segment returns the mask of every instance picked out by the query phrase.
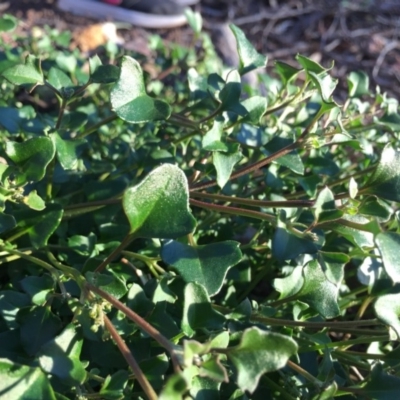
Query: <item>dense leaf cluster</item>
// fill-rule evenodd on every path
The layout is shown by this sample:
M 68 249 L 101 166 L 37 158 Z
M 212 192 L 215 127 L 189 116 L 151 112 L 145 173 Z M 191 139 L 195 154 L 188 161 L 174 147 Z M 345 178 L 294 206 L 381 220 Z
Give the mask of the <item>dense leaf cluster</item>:
M 151 79 L 139 54 L 123 55 L 110 43 L 101 56 L 86 59 L 77 51 L 67 51 L 69 36 L 49 30 L 28 40 L 12 34 L 16 21 L 8 15 L 0 19 L 0 29 L 21 45 L 1 44 L 0 144 L 0 394 L 15 399 L 264 399 L 394 398 L 400 389 L 399 347 L 400 329 L 400 240 L 398 203 L 400 199 L 400 151 L 396 147 L 400 131 L 399 103 L 378 91 L 371 93 L 365 73 L 355 72 L 348 77 L 348 97 L 340 106 L 333 96 L 337 82 L 323 66 L 299 54 L 296 66 L 276 62 L 274 76 L 259 74 L 259 88 L 243 84 L 243 75 L 266 65 L 267 59 L 256 51 L 239 28 L 232 26 L 240 61 L 236 69 L 225 69 L 215 56 L 208 36 L 201 32 L 201 18 L 196 14 L 187 15 L 194 30 L 193 48 L 167 47 L 156 36 L 150 41 L 157 56 L 157 71 L 163 79 Z

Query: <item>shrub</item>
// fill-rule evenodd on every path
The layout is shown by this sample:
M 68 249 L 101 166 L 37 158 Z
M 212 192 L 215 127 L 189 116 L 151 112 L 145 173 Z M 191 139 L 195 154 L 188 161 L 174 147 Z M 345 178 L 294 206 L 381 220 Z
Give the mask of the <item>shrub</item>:
M 172 44 L 167 49 L 156 36 L 151 40 L 157 53 L 157 70 L 165 78 L 153 80 L 142 70 L 140 55 L 123 55 L 110 44 L 103 55 L 86 58 L 65 48 L 69 38 L 47 28 L 45 36 L 28 39 L 8 33 L 13 40 L 2 46 L 0 65 L 1 81 L 0 118 L 2 151 L 0 168 L 1 186 L 0 394 L 17 399 L 133 399 L 137 398 L 262 399 L 394 398 L 400 389 L 399 367 L 400 305 L 400 242 L 397 203 L 400 199 L 400 153 L 396 146 L 400 130 L 399 103 L 378 91 L 370 92 L 366 74 L 357 71 L 348 76 L 348 95 L 341 106 L 332 97 L 337 83 L 326 68 L 299 54 L 296 67 L 276 61 L 274 76 L 260 75 L 260 89 L 242 84 L 242 76 L 266 64 L 267 59 L 255 50 L 238 27 L 230 26 L 236 38 L 240 63 L 236 69 L 224 69 L 218 61 L 206 34 L 201 32 L 198 16 L 191 15 L 197 51 Z M 11 32 L 16 21 L 4 15 L 0 28 Z

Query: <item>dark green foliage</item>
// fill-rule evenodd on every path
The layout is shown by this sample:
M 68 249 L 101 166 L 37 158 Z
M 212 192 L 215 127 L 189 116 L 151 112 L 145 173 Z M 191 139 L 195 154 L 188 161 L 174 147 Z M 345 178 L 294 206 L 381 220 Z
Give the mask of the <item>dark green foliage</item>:
M 172 71 L 165 81 L 150 80 L 142 71 L 140 55 L 124 55 L 109 45 L 102 60 L 97 55 L 87 60 L 77 53 L 53 49 L 68 46 L 68 37 L 49 32 L 45 41 L 25 40 L 25 49 L 4 44 L 0 52 L 1 93 L 0 102 L 0 397 L 15 399 L 232 399 L 392 399 L 399 393 L 400 281 L 400 240 L 398 203 L 400 199 L 399 104 L 383 94 L 370 92 L 366 75 L 360 71 L 348 75 L 349 96 L 342 107 L 332 98 L 337 82 L 326 68 L 304 56 L 297 56 L 297 67 L 277 62 L 274 76 L 264 75 L 265 88 L 246 87 L 241 76 L 266 65 L 266 56 L 259 54 L 238 27 L 230 26 L 238 44 L 239 66 L 228 71 L 221 67 L 207 35 L 201 32 L 201 16 L 188 12 L 196 46 L 187 49 L 171 44 L 166 48 L 159 37 L 152 37 L 159 72 Z M 0 31 L 12 32 L 18 22 L 8 15 L 0 18 Z M 24 104 L 19 95 L 24 90 L 31 91 L 32 104 Z

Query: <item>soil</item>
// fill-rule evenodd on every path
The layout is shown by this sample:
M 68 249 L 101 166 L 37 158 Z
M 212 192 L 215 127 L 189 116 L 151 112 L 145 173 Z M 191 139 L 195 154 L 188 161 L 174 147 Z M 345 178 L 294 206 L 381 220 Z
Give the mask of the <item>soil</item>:
M 204 1 L 195 7 L 202 13 L 205 28 L 220 39 L 224 39 L 226 22 L 232 22 L 241 28 L 260 52 L 268 55 L 269 59 L 267 70 L 271 70 L 276 59 L 296 66 L 294 58 L 298 52 L 326 66 L 330 66 L 334 60 L 332 74 L 340 79 L 341 89 L 345 90 L 346 77 L 350 71 L 363 70 L 370 76 L 371 89 L 378 85 L 391 96 L 400 99 L 400 0 L 360 0 L 356 1 L 334 0 L 238 0 Z M 6 2 L 0 0 L 0 13 L 4 12 L 11 13 L 23 21 L 22 28 L 29 35 L 33 27 L 47 25 L 62 30 L 77 31 L 99 22 L 95 20 L 77 16 L 57 9 L 56 0 L 14 0 Z M 149 33 L 158 33 L 167 41 L 173 41 L 186 45 L 190 43 L 191 31 L 188 26 L 178 28 L 159 30 L 146 30 L 136 27 L 121 31 L 126 47 L 146 54 L 146 41 Z M 232 62 L 226 52 L 226 41 L 215 40 L 217 48 L 228 63 Z

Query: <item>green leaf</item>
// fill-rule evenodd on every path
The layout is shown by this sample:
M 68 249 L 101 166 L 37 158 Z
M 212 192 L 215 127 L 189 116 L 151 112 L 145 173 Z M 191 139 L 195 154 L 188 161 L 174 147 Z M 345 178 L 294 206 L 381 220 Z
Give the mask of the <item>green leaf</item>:
M 23 293 L 18 292 L 13 290 L 4 290 L 0 292 L 0 314 L 5 322 L 9 329 L 14 329 L 18 327 L 18 324 L 16 320 L 16 315 L 20 308 L 26 307 L 30 305 L 30 301 L 29 296 Z
M 46 274 L 42 276 L 27 276 L 20 281 L 21 286 L 23 289 L 31 298 L 32 303 L 39 305 L 43 305 L 48 299 L 50 295 L 54 290 L 55 281 L 50 275 Z
M 24 349 L 28 355 L 33 356 L 40 350 L 41 346 L 56 336 L 57 333 L 61 330 L 62 326 L 61 320 L 55 315 L 51 311 L 48 307 L 39 306 L 41 307 L 34 306 L 36 307 L 22 308 L 18 313 L 17 318 L 20 324 L 20 328 L 21 342 Z
M 324 103 L 328 104 L 328 109 L 333 108 L 335 104 L 331 97 L 333 92 L 337 85 L 338 80 L 331 77 L 329 73 L 325 72 L 317 74 L 312 71 L 308 71 L 308 75 L 309 75 L 311 79 L 317 87 L 318 90 Z
M 106 271 L 102 274 L 91 272 L 87 272 L 85 275 L 86 279 L 93 285 L 100 288 L 114 297 L 118 299 L 124 296 L 128 291 L 126 284 L 121 277 L 120 277 L 115 273 L 111 270 L 112 271 Z
M 212 329 L 216 330 L 220 329 L 225 321 L 223 315 L 214 310 L 211 305 L 209 297 L 205 288 L 197 283 L 194 282 L 186 284 L 184 292 L 184 307 L 181 327 L 185 334 L 190 337 L 194 335 L 197 329 Z
M 79 160 L 79 156 L 78 151 L 80 146 L 82 146 L 85 142 L 85 140 L 66 140 L 62 139 L 58 133 L 51 133 L 50 137 L 54 144 L 56 150 L 57 158 L 61 165 L 65 170 L 75 170 L 78 166 Z
M 347 81 L 349 90 L 349 97 L 360 97 L 363 95 L 369 95 L 369 76 L 363 71 L 351 71 L 347 77 Z
M 16 222 L 14 216 L 10 215 L 0 212 L 0 233 L 6 232 L 16 226 Z
M 173 239 L 188 234 L 194 230 L 196 222 L 189 209 L 188 196 L 188 187 L 187 180 L 183 172 L 176 166 L 169 164 L 164 164 L 151 172 L 140 184 L 125 191 L 123 198 L 123 207 L 130 224 L 131 229 L 130 233 L 137 237 L 150 238 L 158 238 Z
M 362 202 L 357 211 L 361 214 L 375 217 L 379 222 L 387 222 L 390 218 L 393 212 L 393 210 L 384 202 L 374 196 L 367 196 Z
M 337 279 L 334 283 L 330 281 L 317 260 L 312 260 L 306 264 L 306 265 L 303 269 L 303 273 L 304 283 L 296 298 L 310 305 L 325 318 L 333 318 L 339 315 L 340 310 L 337 302 L 341 280 Z
M 303 175 L 304 173 L 304 166 L 301 158 L 296 150 L 295 150 L 279 158 L 273 163 L 286 167 L 290 169 L 295 173 Z M 268 156 L 269 155 L 275 153 L 294 142 L 292 138 L 279 137 L 275 137 L 265 145 L 265 149 Z
M 142 69 L 136 60 L 125 55 L 122 59 L 120 72 L 118 80 L 112 90 L 110 98 L 112 106 L 118 116 L 125 121 L 133 123 L 139 123 L 151 121 L 168 119 L 171 113 L 170 106 L 163 101 L 157 100 L 147 95 L 146 93 Z
M 0 392 L 4 397 L 4 399 L 10 399 L 27 400 L 38 399 L 55 400 L 57 399 L 49 380 L 45 373 L 40 368 L 19 364 L 6 359 L 0 359 Z
M 176 241 L 168 241 L 163 246 L 161 253 L 162 260 L 176 268 L 186 283 L 196 282 L 204 286 L 209 296 L 217 294 L 221 288 L 224 280 L 229 269 L 240 261 L 242 257 L 238 242 L 229 241 L 200 246 L 192 247 Z
M 238 104 L 240 98 L 241 92 L 241 84 L 239 72 L 235 70 L 231 70 L 228 74 L 226 78 L 226 83 L 218 94 L 218 98 L 221 103 L 221 110 L 228 110 L 234 107 Z
M 328 187 L 326 187 L 320 191 L 314 205 L 314 212 L 316 220 L 319 223 L 336 220 L 343 216 L 343 212 L 336 208 L 334 195 Z
M 244 331 L 239 345 L 227 349 L 226 353 L 228 357 L 234 365 L 237 371 L 237 382 L 240 389 L 253 393 L 257 387 L 259 380 L 264 373 L 275 371 L 284 367 L 290 357 L 297 353 L 297 345 L 295 341 L 289 337 L 276 333 L 261 330 L 255 326 Z
M 233 170 L 233 168 L 243 157 L 242 153 L 240 152 L 238 144 L 234 144 L 230 146 L 229 152 L 223 152 L 217 151 L 213 153 L 213 163 L 215 167 L 217 174 L 217 182 L 220 187 L 223 188 L 227 182 L 228 182 Z
M 82 384 L 86 378 L 86 372 L 84 367 L 79 358 L 81 351 L 83 341 L 80 334 L 78 333 L 73 325 L 68 325 L 59 336 L 42 346 L 38 360 L 41 367 L 45 372 L 56 376 L 63 381 L 64 384 L 76 386 Z
M 44 84 L 44 77 L 41 68 L 39 59 L 32 55 L 28 55 L 25 60 L 25 64 L 19 64 L 5 70 L 2 74 L 8 81 L 15 85 L 33 85 Z
M 323 67 L 318 63 L 305 56 L 299 54 L 295 57 L 298 62 L 304 69 L 307 73 L 312 72 L 315 74 L 320 74 L 325 72 L 329 69 L 327 69 Z
M 200 34 L 202 30 L 202 17 L 200 13 L 199 12 L 195 12 L 191 9 L 188 6 L 184 11 L 189 25 L 195 34 Z
M 23 202 L 30 208 L 37 211 L 41 211 L 45 209 L 45 203 L 43 199 L 37 194 L 36 190 L 34 190 L 30 192 L 28 196 L 24 197 Z
M 371 374 L 371 378 L 365 386 L 361 389 L 361 393 L 367 397 L 376 400 L 391 400 L 396 399 L 399 393 L 400 383 L 400 378 L 396 376 L 390 375 L 383 371 L 383 366 L 377 362 L 374 367 Z
M 42 211 L 24 210 L 14 213 L 17 220 L 18 226 L 27 232 L 34 247 L 39 248 L 46 246 L 50 237 L 60 224 L 63 213 L 62 207 L 58 204 L 48 204 L 46 208 Z
M 106 378 L 99 392 L 102 398 L 109 400 L 117 400 L 124 399 L 124 390 L 127 384 L 129 377 L 128 371 L 123 370 L 119 370 L 111 376 L 109 374 Z
M 13 30 L 17 27 L 17 19 L 13 16 L 9 14 L 5 14 L 0 17 L 0 32 L 9 32 Z
M 386 145 L 381 155 L 380 160 L 375 170 L 363 189 L 359 190 L 364 194 L 367 193 L 375 195 L 379 198 L 383 198 L 392 201 L 400 202 L 400 151 L 393 148 L 389 145 Z
M 47 78 L 49 83 L 55 88 L 60 91 L 64 88 L 69 88 L 73 86 L 73 84 L 71 80 L 64 72 L 57 68 L 53 67 L 49 70 L 48 78 Z
M 216 380 L 209 377 L 198 376 L 194 376 L 192 380 L 191 385 L 190 392 L 191 398 L 198 400 L 220 400 L 220 393 L 219 391 L 221 384 L 220 382 Z
M 267 63 L 267 57 L 258 53 L 251 43 L 249 42 L 244 33 L 241 29 L 231 23 L 229 26 L 235 37 L 236 38 L 238 55 L 239 55 L 240 65 L 239 72 L 241 76 L 255 69 L 259 68 L 266 67 Z
M 203 136 L 202 141 L 202 149 L 209 151 L 228 151 L 229 149 L 228 145 L 220 140 L 223 133 L 224 123 L 219 119 L 215 119 L 212 128 Z
M 241 119 L 241 123 L 246 123 L 251 124 L 256 126 L 260 125 L 263 116 L 267 110 L 268 105 L 268 101 L 266 97 L 258 96 L 254 96 L 249 98 L 242 101 L 241 104 L 247 111 L 247 115 Z
M 387 325 L 391 327 L 398 337 L 391 340 L 400 340 L 400 319 L 399 321 L 400 313 L 400 294 L 388 294 L 380 296 L 375 302 L 374 305 L 374 310 L 377 318 Z
M 96 83 L 100 83 L 107 84 L 114 83 L 118 81 L 120 72 L 119 68 L 115 66 L 110 64 L 111 65 L 101 65 L 97 67 L 95 71 L 91 73 L 91 82 Z
M 13 142 L 7 142 L 5 152 L 16 165 L 17 169 L 15 180 L 16 185 L 20 186 L 32 181 L 35 182 L 40 181 L 45 176 L 46 168 L 54 157 L 55 153 L 55 147 L 51 139 L 44 137 L 37 138 L 32 138 L 21 143 Z
M 183 373 L 176 373 L 170 376 L 166 384 L 160 394 L 157 400 L 182 400 L 185 394 L 189 388 L 189 383 Z
M 301 70 L 294 67 L 284 62 L 280 61 L 275 61 L 275 67 L 277 72 L 280 76 L 282 79 L 284 84 L 286 84 L 292 81 L 301 71 Z
M 71 74 L 74 74 L 77 66 L 77 58 L 72 54 L 68 54 L 60 51 L 55 60 L 58 67 Z
M 392 232 L 382 232 L 377 235 L 375 240 L 378 248 L 381 254 L 384 267 L 385 270 L 394 283 L 400 282 L 400 265 L 399 261 L 400 247 L 400 234 Z

